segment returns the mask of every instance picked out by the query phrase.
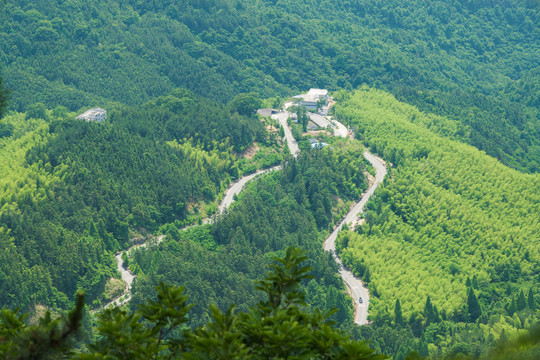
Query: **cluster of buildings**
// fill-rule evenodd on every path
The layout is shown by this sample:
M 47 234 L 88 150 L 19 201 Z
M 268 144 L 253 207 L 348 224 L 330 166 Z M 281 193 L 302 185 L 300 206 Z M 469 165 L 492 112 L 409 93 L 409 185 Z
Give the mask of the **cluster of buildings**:
M 330 106 L 329 101 L 330 100 L 327 89 L 312 88 L 305 94 L 294 96 L 292 101 L 285 102 L 284 106 L 285 110 L 295 106 L 305 106 L 306 110 L 311 110 L 306 113 L 309 119 L 307 126 L 307 130 L 315 130 L 333 128 L 337 127 L 327 118 L 328 111 Z M 269 117 L 282 111 L 280 110 L 266 108 L 257 110 L 258 115 Z M 312 148 L 322 148 L 329 145 L 326 143 L 320 142 L 310 137 L 309 141 Z M 289 112 L 288 115 L 294 123 L 298 123 L 297 115 L 293 112 Z
M 90 122 L 90 121 L 101 122 L 105 121 L 107 116 L 107 111 L 101 108 L 93 108 L 88 110 L 75 118 L 81 120 L 82 120 Z
M 303 94 L 295 96 L 292 98 L 299 100 L 299 104 L 304 105 L 307 110 L 318 110 L 322 107 L 327 105 L 329 97 L 328 96 L 328 90 L 324 89 L 319 89 L 313 88 L 308 91 L 308 94 Z
M 306 94 L 297 95 L 293 97 L 294 101 L 285 103 L 285 107 L 293 105 L 305 106 L 306 110 L 318 111 L 320 115 L 316 117 L 310 116 L 311 119 L 314 124 L 319 127 L 324 128 L 330 124 L 322 117 L 328 115 L 329 103 L 329 99 L 328 90 L 324 89 L 311 88 Z M 279 110 L 267 108 L 257 110 L 259 115 L 268 117 L 281 111 Z

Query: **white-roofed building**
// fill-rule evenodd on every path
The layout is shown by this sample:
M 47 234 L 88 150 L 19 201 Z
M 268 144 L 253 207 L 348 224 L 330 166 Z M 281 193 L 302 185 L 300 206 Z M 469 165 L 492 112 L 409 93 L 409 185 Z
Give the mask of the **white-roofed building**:
M 305 105 L 307 110 L 317 110 L 317 106 L 319 101 L 323 100 L 325 105 L 328 100 L 328 90 L 324 89 L 319 89 L 313 88 L 306 94 L 299 95 L 292 97 L 296 99 L 301 99 L 301 104 Z
M 324 89 L 321 89 L 311 88 L 307 94 L 307 95 L 317 99 L 321 99 L 328 100 L 328 90 Z
M 82 114 L 76 117 L 76 119 L 78 119 L 88 121 L 92 121 L 101 122 L 105 120 L 107 115 L 107 111 L 101 108 L 93 108 L 88 110 Z

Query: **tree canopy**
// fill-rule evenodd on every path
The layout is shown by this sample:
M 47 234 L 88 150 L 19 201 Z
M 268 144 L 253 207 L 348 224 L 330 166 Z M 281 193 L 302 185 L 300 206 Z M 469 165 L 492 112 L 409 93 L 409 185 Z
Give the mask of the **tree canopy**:
M 259 97 L 256 93 L 243 93 L 235 96 L 235 98 L 231 100 L 228 104 L 231 110 L 236 112 L 242 115 L 249 116 L 254 115 L 257 110 L 262 107 L 262 103 Z
M 13 110 L 22 111 L 38 101 L 50 108 L 64 106 L 73 111 L 88 106 L 104 106 L 114 102 L 138 105 L 182 87 L 225 104 L 241 93 L 258 92 L 262 97 L 291 96 L 313 87 L 322 87 L 332 90 L 357 88 L 363 84 L 389 91 L 399 98 L 424 110 L 455 119 L 464 127 L 458 137 L 521 171 L 538 172 L 540 163 L 538 117 L 539 98 L 538 69 L 538 7 L 534 0 L 507 1 L 415 0 L 404 2 L 400 0 L 306 1 L 226 0 L 210 1 L 145 1 L 74 0 L 50 6 L 50 0 L 5 1 L 0 14 L 0 60 L 7 85 L 12 91 L 10 105 Z
M 304 309 L 305 295 L 298 286 L 305 279 L 310 278 L 310 268 L 302 264 L 307 258 L 299 248 L 287 248 L 284 258 L 276 258 L 265 278 L 257 283 L 257 289 L 263 292 L 263 299 L 256 305 L 245 311 L 238 311 L 232 306 L 224 313 L 215 306 L 210 307 L 211 319 L 204 325 L 194 330 L 182 326 L 188 319 L 190 305 L 182 287 L 167 286 L 161 282 L 157 287 L 157 298 L 142 305 L 133 313 L 118 308 L 108 309 L 97 316 L 99 339 L 88 345 L 88 351 L 74 351 L 68 342 L 80 327 L 83 314 L 84 297 L 80 296 L 76 306 L 65 320 L 59 319 L 52 320 L 49 313 L 37 325 L 29 326 L 23 322 L 24 317 L 8 310 L 0 311 L 0 332 L 2 339 L 0 350 L 5 359 L 36 358 L 54 358 L 68 354 L 75 359 L 201 359 L 205 358 L 222 359 L 257 359 L 282 358 L 311 359 L 315 358 L 336 359 L 384 359 L 388 357 L 376 353 L 364 343 L 353 340 L 343 332 L 336 329 L 328 318 L 331 313 L 308 312 Z

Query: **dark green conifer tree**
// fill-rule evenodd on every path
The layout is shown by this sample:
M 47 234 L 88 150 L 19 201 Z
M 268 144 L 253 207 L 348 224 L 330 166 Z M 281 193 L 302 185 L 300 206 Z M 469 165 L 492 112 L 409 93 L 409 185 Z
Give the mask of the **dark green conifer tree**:
M 516 307 L 517 305 L 517 311 L 520 311 L 524 310 L 527 305 L 527 303 L 523 290 L 521 290 L 517 300 Z
M 430 324 L 430 323 L 434 322 L 434 317 L 433 306 L 431 302 L 430 296 L 428 294 L 426 301 L 424 309 L 424 314 L 426 321 L 426 325 Z
M 404 323 L 403 314 L 402 316 L 402 311 L 399 298 L 397 300 L 396 298 L 395 309 L 395 321 L 397 325 L 402 326 Z
M 469 319 L 470 322 L 474 322 L 480 317 L 482 313 L 480 305 L 476 296 L 473 289 L 469 287 L 468 292 L 468 296 L 467 305 L 468 309 Z
M 370 274 L 369 269 L 366 269 L 366 270 L 362 279 L 364 283 L 369 283 L 370 281 Z
M 99 232 L 95 223 L 91 218 L 89 225 L 89 227 L 88 232 L 91 237 L 99 237 Z
M 440 322 L 441 319 L 440 318 L 439 312 L 436 306 L 437 305 L 433 305 L 433 322 Z
M 534 297 L 534 295 L 532 287 L 531 287 L 528 294 L 528 306 L 531 311 L 537 310 L 536 309 L 536 303 Z
M 347 298 L 343 292 L 339 292 L 338 294 L 337 301 L 337 308 L 338 310 L 336 314 L 337 321 L 340 323 L 344 322 L 351 316 L 346 312 L 345 308 L 346 310 L 350 305 L 350 300 L 347 300 Z
M 422 357 L 426 357 L 429 356 L 429 352 L 427 342 L 424 337 L 423 334 L 420 340 L 418 351 L 418 355 Z
M 3 116 L 4 112 L 7 107 L 8 96 L 8 92 L 3 85 L 2 81 L 3 83 L 2 77 L 0 77 L 0 118 Z
M 476 274 L 475 274 L 472 279 L 472 287 L 477 290 L 479 287 L 477 276 Z
M 509 316 L 513 316 L 517 309 L 516 308 L 516 304 L 515 299 L 516 298 L 512 297 L 512 300 L 507 310 Z
M 102 239 L 105 239 L 106 235 L 106 227 L 104 222 L 102 218 L 100 218 L 98 222 L 97 227 L 99 235 Z

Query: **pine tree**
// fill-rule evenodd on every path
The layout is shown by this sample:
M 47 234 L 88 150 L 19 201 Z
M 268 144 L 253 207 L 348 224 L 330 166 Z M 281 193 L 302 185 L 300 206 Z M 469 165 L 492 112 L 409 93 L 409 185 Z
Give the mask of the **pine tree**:
M 448 320 L 447 319 L 447 314 L 445 309 L 443 308 L 440 313 L 441 319 L 444 321 Z
M 397 300 L 396 298 L 395 309 L 395 320 L 396 324 L 400 326 L 404 325 L 404 321 L 402 313 L 402 311 L 399 298 Z
M 106 235 L 106 227 L 104 222 L 103 219 L 100 218 L 99 222 L 98 220 L 97 228 L 99 235 L 102 239 L 105 239 Z
M 536 309 L 536 303 L 534 297 L 534 295 L 532 287 L 531 287 L 528 294 L 528 306 L 531 311 L 537 310 Z
M 422 336 L 419 343 L 418 351 L 418 355 L 422 357 L 426 357 L 429 356 L 429 352 L 427 343 L 423 335 Z
M 480 305 L 476 296 L 473 289 L 469 287 L 468 292 L 468 298 L 467 303 L 469 316 L 469 320 L 470 322 L 474 322 L 480 317 L 482 313 Z
M 468 288 L 472 286 L 471 280 L 470 277 L 467 277 L 466 284 L 465 284 Z
M 337 306 L 337 300 L 338 294 L 335 288 L 336 287 L 330 286 L 326 297 L 326 304 L 327 308 L 331 309 L 332 308 L 336 308 Z
M 364 274 L 363 279 L 362 279 L 364 283 L 369 283 L 370 281 L 370 273 L 369 269 L 366 269 L 365 273 Z
M 512 300 L 507 310 L 509 316 L 513 316 L 513 315 L 516 311 L 516 304 L 515 299 L 516 298 L 512 297 Z
M 8 95 L 8 91 L 5 88 L 2 83 L 2 79 L 0 76 L 0 118 L 2 117 L 7 106 Z
M 432 323 L 434 319 L 433 305 L 432 304 L 430 298 L 430 297 L 428 294 L 426 301 L 424 309 L 424 315 L 426 319 L 427 324 Z
M 436 306 L 437 305 L 433 305 L 433 322 L 437 323 L 440 322 L 441 319 L 440 318 L 439 312 Z
M 89 225 L 89 227 L 88 231 L 90 236 L 96 238 L 94 237 L 99 237 L 99 233 L 97 228 L 96 225 L 92 219 L 91 219 Z
M 394 360 L 405 360 L 406 358 L 407 353 L 405 349 L 401 346 L 398 349 L 394 358 Z
M 346 309 L 350 306 L 350 302 L 342 291 L 338 293 L 337 302 L 337 306 L 338 312 L 337 310 L 336 316 L 338 323 L 342 323 L 346 321 L 350 316 L 347 312 Z
M 527 300 L 526 302 L 525 296 L 523 291 L 522 289 L 518 297 L 516 305 L 517 307 L 517 311 L 521 311 L 524 310 L 527 305 Z
M 479 287 L 477 276 L 476 274 L 475 274 L 472 279 L 472 287 L 477 290 Z

